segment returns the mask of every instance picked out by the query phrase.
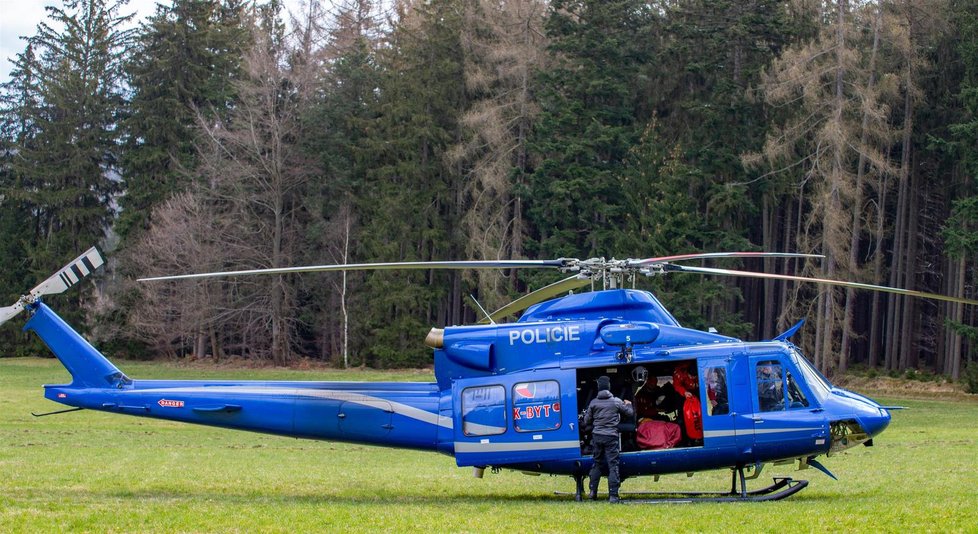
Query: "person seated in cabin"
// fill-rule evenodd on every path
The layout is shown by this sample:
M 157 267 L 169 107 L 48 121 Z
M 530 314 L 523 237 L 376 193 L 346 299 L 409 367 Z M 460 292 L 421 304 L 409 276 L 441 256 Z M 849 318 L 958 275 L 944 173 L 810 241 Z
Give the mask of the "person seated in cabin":
M 648 372 L 643 366 L 639 366 L 632 370 L 633 381 L 638 385 L 638 389 L 634 394 L 634 408 L 637 422 L 641 423 L 641 419 L 650 419 L 656 416 L 658 413 L 656 406 L 656 402 L 659 396 L 659 388 L 656 383 L 648 381 Z
M 698 381 L 695 372 L 689 362 L 682 362 L 675 367 L 673 371 L 673 386 L 677 393 L 687 398 L 695 396 L 698 388 Z
M 636 417 L 639 422 L 643 419 L 653 419 L 658 416 L 657 399 L 661 396 L 660 389 L 656 384 L 646 383 L 635 394 L 634 402 Z
M 729 413 L 729 407 L 726 386 L 726 370 L 722 367 L 716 367 L 709 370 L 707 376 L 708 397 L 710 402 L 708 407 L 710 415 L 724 415 Z
M 775 362 L 760 362 L 757 367 L 757 380 L 758 404 L 761 412 L 774 411 L 779 411 L 784 409 L 784 399 L 781 372 L 781 366 Z
M 685 399 L 685 397 L 676 391 L 671 381 L 667 381 L 661 386 L 657 387 L 656 391 L 658 395 L 656 399 L 656 407 L 658 414 L 655 418 L 661 420 L 675 421 L 679 417 L 678 412 L 682 409 Z

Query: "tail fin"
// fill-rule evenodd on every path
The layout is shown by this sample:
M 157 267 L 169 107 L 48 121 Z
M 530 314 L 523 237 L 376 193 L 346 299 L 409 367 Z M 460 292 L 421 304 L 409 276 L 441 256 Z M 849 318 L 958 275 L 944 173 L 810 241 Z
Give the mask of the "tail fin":
M 72 387 L 92 387 L 96 388 L 117 387 L 131 383 L 131 380 L 49 308 L 41 302 L 38 301 L 28 306 L 34 313 L 24 327 L 24 331 L 34 331 L 45 343 L 66 368 L 73 377 Z

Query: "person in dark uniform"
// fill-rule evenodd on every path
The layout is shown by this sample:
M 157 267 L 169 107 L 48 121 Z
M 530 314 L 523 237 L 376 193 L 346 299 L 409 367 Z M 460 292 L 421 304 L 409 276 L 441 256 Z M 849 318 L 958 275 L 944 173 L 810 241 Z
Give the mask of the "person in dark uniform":
M 589 474 L 590 480 L 590 500 L 597 500 L 597 491 L 600 480 L 602 466 L 606 466 L 608 474 L 609 503 L 619 503 L 618 493 L 620 484 L 618 464 L 620 451 L 618 428 L 622 416 L 633 417 L 633 410 L 630 402 L 616 398 L 610 392 L 610 377 L 602 376 L 597 379 L 598 395 L 589 405 L 585 413 L 583 422 L 584 426 L 593 426 L 592 435 L 593 458 L 594 462 Z

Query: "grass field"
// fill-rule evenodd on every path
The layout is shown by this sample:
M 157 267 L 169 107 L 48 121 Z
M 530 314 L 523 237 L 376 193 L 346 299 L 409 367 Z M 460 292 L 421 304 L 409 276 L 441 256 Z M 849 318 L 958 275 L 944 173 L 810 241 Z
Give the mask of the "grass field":
M 0 532 L 112 531 L 163 532 L 472 531 L 521 532 L 781 532 L 824 531 L 978 532 L 978 402 L 882 398 L 877 400 L 912 408 L 896 413 L 889 429 L 877 439 L 875 448 L 859 447 L 823 461 L 840 479 L 836 482 L 813 470 L 797 472 L 767 468 L 756 486 L 769 484 L 771 474 L 783 473 L 810 480 L 810 487 L 783 502 L 769 503 L 610 506 L 605 503 L 576 503 L 552 492 L 573 490 L 572 479 L 504 472 L 474 479 L 469 469 L 456 468 L 453 458 L 436 454 L 275 437 L 85 411 L 36 419 L 29 413 L 55 410 L 60 406 L 43 399 L 41 384 L 67 382 L 68 376 L 55 359 L 0 359 Z M 260 370 L 198 370 L 158 364 L 121 362 L 119 368 L 136 378 L 239 378 L 325 380 L 431 380 L 424 373 Z M 729 472 L 666 476 L 656 483 L 650 478 L 626 480 L 622 491 L 727 488 Z

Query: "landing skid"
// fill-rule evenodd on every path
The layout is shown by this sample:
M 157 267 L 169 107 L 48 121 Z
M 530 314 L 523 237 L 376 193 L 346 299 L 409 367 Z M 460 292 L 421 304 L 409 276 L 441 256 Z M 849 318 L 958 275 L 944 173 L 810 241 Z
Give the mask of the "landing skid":
M 645 492 L 623 493 L 621 502 L 625 504 L 685 503 L 700 502 L 760 502 L 781 500 L 792 495 L 805 488 L 808 484 L 808 480 L 795 480 L 789 477 L 774 478 L 774 484 L 764 488 L 743 493 L 695 492 L 682 493 L 666 492 Z
M 734 470 L 730 492 L 622 492 L 620 495 L 622 504 L 690 503 L 697 502 L 760 502 L 781 500 L 795 494 L 808 486 L 808 480 L 795 480 L 789 477 L 774 477 L 774 483 L 767 487 L 750 491 L 746 491 L 746 484 L 742 468 Z M 582 501 L 583 477 L 574 476 L 579 490 L 575 494 L 575 500 Z M 554 492 L 559 495 L 572 495 L 565 492 Z M 740 482 L 740 492 L 737 487 L 738 477 Z

